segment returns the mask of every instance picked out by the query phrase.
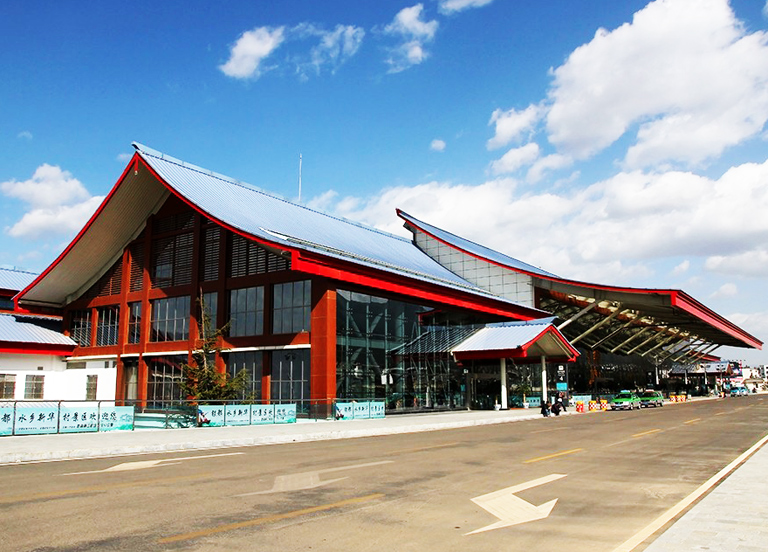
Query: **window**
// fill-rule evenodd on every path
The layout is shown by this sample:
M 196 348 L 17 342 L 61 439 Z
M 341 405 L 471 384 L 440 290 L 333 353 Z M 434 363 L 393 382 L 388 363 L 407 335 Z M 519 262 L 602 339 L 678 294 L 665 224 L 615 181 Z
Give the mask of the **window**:
M 43 399 L 44 393 L 44 376 L 40 375 L 26 375 L 25 388 L 25 392 L 24 399 Z
M 262 351 L 249 351 L 247 352 L 234 352 L 229 354 L 227 360 L 227 375 L 229 379 L 234 378 L 237 374 L 243 370 L 247 371 L 246 385 L 238 399 L 245 400 L 251 398 L 255 400 L 261 399 L 262 393 L 263 355 Z
M 96 346 L 103 346 L 116 345 L 118 341 L 119 315 L 119 306 L 98 307 L 97 337 L 96 340 Z
M 91 401 L 95 401 L 97 397 L 97 385 L 98 375 L 86 375 L 86 395 L 85 400 Z
M 180 384 L 183 376 L 182 365 L 187 360 L 185 356 L 174 356 L 172 357 L 159 357 L 151 359 L 148 363 L 147 406 L 151 409 L 162 409 L 171 407 L 174 402 L 178 402 L 183 397 Z
M 200 253 L 200 276 L 202 281 L 214 281 L 218 280 L 219 266 L 219 252 L 221 229 L 217 226 L 202 229 L 202 245 Z
M 263 335 L 264 306 L 264 287 L 249 287 L 230 291 L 230 324 L 229 336 L 242 336 Z
M 130 263 L 130 281 L 129 288 L 131 292 L 141 291 L 143 287 L 144 261 L 144 242 L 137 242 L 130 245 L 129 251 L 131 260 Z
M 240 235 L 230 233 L 228 242 L 229 254 L 228 277 L 237 277 L 281 271 L 290 270 L 290 262 L 286 259 L 273 253 L 269 252 L 252 241 Z
M 152 280 L 152 288 L 164 288 L 181 285 L 190 284 L 192 277 L 193 233 L 184 233 L 179 235 L 155 239 L 152 243 L 151 269 L 150 273 Z
M 311 281 L 304 281 L 276 284 L 273 289 L 273 333 L 277 334 L 310 331 L 311 293 Z
M 91 345 L 91 309 L 85 310 L 73 311 L 71 315 L 70 333 L 70 337 L 82 347 L 87 347 Z
M 14 306 L 13 300 L 12 299 L 4 298 L 0 298 L 0 309 L 7 310 L 13 310 Z
M 188 295 L 179 297 L 164 299 L 152 300 L 151 326 L 151 333 L 150 340 L 154 342 L 175 341 L 187 340 L 189 336 L 190 299 Z
M 127 359 L 123 361 L 123 396 L 126 401 L 134 401 L 138 399 L 138 360 L 134 359 Z
M 285 402 L 297 402 L 299 411 L 307 411 L 310 394 L 310 352 L 307 348 L 287 351 L 272 351 L 272 357 L 271 400 L 276 403 Z
M 134 344 L 136 343 L 140 343 L 141 331 L 141 320 L 142 302 L 133 302 L 128 304 L 129 311 L 128 332 L 128 343 Z
M 15 399 L 15 388 L 16 376 L 11 374 L 0 374 L 0 399 Z

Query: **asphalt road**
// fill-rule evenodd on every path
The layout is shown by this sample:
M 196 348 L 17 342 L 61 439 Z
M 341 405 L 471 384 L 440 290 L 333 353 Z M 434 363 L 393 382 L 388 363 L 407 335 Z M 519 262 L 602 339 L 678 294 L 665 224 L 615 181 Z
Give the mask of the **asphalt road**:
M 672 405 L 639 411 L 597 413 L 427 433 L 198 452 L 149 455 L 0 467 L 0 551 L 204 550 L 439 551 L 529 551 L 610 552 L 683 499 L 767 433 L 768 397 L 751 396 Z

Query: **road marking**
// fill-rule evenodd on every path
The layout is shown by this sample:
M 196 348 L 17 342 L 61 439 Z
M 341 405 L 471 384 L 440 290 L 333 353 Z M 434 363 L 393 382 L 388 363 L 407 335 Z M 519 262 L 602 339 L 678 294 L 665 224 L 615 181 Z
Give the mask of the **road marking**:
M 529 459 L 524 461 L 523 464 L 533 463 L 550 459 L 562 456 L 579 452 L 584 450 L 581 448 L 577 448 L 556 453 L 540 457 Z
M 346 479 L 345 477 L 321 481 L 320 474 L 368 467 L 394 463 L 394 461 L 381 461 L 376 462 L 352 465 L 300 473 L 276 476 L 272 489 L 235 495 L 233 497 L 243 497 L 256 495 L 312 489 Z
M 718 412 L 720 413 L 716 413 L 715 416 L 719 416 L 727 414 L 727 412 Z
M 701 420 L 701 418 L 696 418 L 684 422 L 684 424 L 692 424 Z
M 446 443 L 409 449 L 404 449 L 388 452 L 387 455 L 395 455 L 400 454 L 417 452 L 448 447 L 455 446 L 461 444 L 458 442 L 449 442 L 451 443 Z
M 639 437 L 659 432 L 663 431 L 660 429 L 653 429 L 647 431 L 631 435 L 635 438 Z
M 746 451 L 699 487 L 692 493 L 659 517 L 650 524 L 613 550 L 613 552 L 630 552 L 676 517 L 744 462 L 768 441 L 768 435 L 766 435 Z
M 198 538 L 243 528 L 266 524 L 272 522 L 295 518 L 303 515 L 320 512 L 352 505 L 368 502 L 384 497 L 384 493 L 376 493 L 366 496 L 344 500 L 338 502 L 306 508 L 285 513 L 272 515 L 240 522 L 223 525 L 216 527 L 168 537 L 159 540 L 159 543 L 170 543 L 191 540 Z
M 560 427 L 558 428 L 553 428 L 541 430 L 533 431 L 529 432 L 532 434 L 535 434 L 548 432 L 559 431 L 567 429 L 571 429 L 570 428 L 564 427 Z
M 29 495 L 0 496 L 0 504 L 7 504 L 17 502 L 36 500 L 61 498 L 86 493 L 107 491 L 118 489 L 161 484 L 174 483 L 191 480 L 208 478 L 213 474 L 209 472 L 189 476 L 185 476 L 138 481 L 95 486 L 89 486 L 76 489 L 67 489 L 59 491 L 54 491 Z
M 547 476 L 470 499 L 475 503 L 499 519 L 499 521 L 487 526 L 465 534 L 465 536 L 515 525 L 546 518 L 549 516 L 558 499 L 554 499 L 539 506 L 534 505 L 516 496 L 515 493 L 566 477 L 566 474 L 552 474 Z
M 182 461 L 222 457 L 246 454 L 242 452 L 236 452 L 234 453 L 225 453 L 209 455 L 204 455 L 188 457 L 184 457 L 131 462 L 118 464 L 105 469 L 99 470 L 80 472 L 60 474 L 65 476 L 76 475 L 130 471 L 152 468 L 160 466 L 166 466 L 178 464 Z

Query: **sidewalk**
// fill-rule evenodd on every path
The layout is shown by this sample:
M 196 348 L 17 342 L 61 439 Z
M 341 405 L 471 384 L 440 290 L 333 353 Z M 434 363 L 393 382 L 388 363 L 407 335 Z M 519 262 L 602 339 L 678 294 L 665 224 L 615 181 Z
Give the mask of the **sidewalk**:
M 15 436 L 0 437 L 0 465 L 28 462 L 91 458 L 157 452 L 182 451 L 339 439 L 419 432 L 513 422 L 541 418 L 538 409 L 504 411 L 471 411 L 391 416 L 381 419 L 336 421 L 330 420 L 300 420 L 295 424 L 161 430 L 143 430 L 124 432 Z M 650 552 L 683 552 L 704 550 L 722 552 L 768 551 L 768 477 L 768 445 L 758 450 L 691 508 L 649 546 L 638 545 L 635 549 Z M 572 408 L 565 415 L 575 414 Z

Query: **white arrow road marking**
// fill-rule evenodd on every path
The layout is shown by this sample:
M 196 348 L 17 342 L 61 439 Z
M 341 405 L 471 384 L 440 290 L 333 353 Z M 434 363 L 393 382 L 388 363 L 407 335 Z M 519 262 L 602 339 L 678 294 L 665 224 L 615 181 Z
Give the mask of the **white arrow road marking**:
M 117 472 L 138 470 L 152 468 L 160 466 L 167 466 L 174 465 L 186 460 L 192 460 L 237 455 L 245 454 L 239 451 L 235 453 L 226 453 L 210 455 L 205 455 L 189 457 L 173 458 L 131 462 L 115 465 L 105 469 L 92 471 L 79 472 L 63 474 L 61 475 L 77 475 L 99 473 Z
M 500 521 L 474 531 L 465 534 L 464 536 L 547 518 L 556 504 L 557 498 L 539 506 L 535 506 L 515 495 L 515 493 L 566 477 L 566 474 L 552 474 L 547 476 L 470 499 L 475 503 L 497 517 Z
M 236 497 L 242 497 L 263 494 L 267 494 L 312 489 L 345 479 L 346 477 L 320 481 L 320 474 L 367 467 L 391 463 L 395 461 L 378 461 L 380 462 L 367 463 L 313 471 L 279 476 L 276 477 L 273 486 L 270 490 L 234 495 Z

